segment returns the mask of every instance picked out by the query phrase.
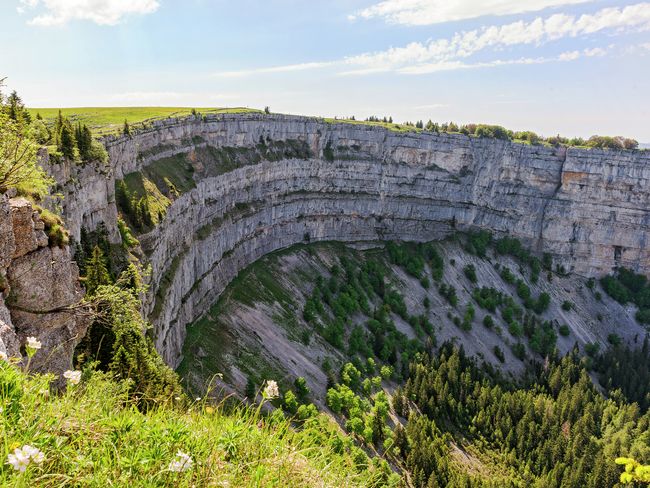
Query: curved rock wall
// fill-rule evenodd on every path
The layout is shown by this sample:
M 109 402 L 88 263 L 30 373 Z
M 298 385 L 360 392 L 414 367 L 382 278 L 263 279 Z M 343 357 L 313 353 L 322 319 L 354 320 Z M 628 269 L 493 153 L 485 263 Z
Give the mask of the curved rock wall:
M 266 253 L 305 240 L 331 240 L 357 241 L 384 239 L 429 240 L 442 237 L 454 229 L 482 229 L 514 235 L 541 252 L 549 252 L 568 269 L 588 276 L 606 273 L 618 264 L 646 272 L 650 269 L 650 257 L 645 245 L 649 227 L 649 197 L 650 157 L 647 153 L 545 148 L 459 135 L 400 133 L 359 124 L 329 123 L 315 118 L 253 114 L 170 119 L 156 123 L 131 138 L 113 138 L 105 141 L 111 158 L 110 167 L 58 168 L 64 189 L 76 185 L 82 192 L 70 192 L 63 204 L 68 223 L 77 237 L 81 226 L 93 228 L 103 220 L 116 239 L 114 181 L 161 158 L 190 152 L 197 169 L 204 166 L 193 151 L 198 147 L 252 148 L 264 141 L 296 141 L 308 148 L 306 159 L 251 160 L 248 165 L 220 174 L 197 173 L 197 187 L 181 196 L 170 207 L 161 226 L 139 238 L 152 266 L 152 287 L 146 310 L 155 325 L 156 346 L 168 363 L 177 365 L 187 324 L 204 313 L 238 271 Z

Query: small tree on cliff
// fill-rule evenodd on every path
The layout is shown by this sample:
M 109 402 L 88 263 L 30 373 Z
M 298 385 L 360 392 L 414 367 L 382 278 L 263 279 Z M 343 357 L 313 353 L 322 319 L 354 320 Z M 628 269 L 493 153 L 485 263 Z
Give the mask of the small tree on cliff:
M 4 113 L 0 113 L 0 193 L 4 192 L 11 188 L 17 188 L 21 193 L 34 195 L 39 197 L 47 193 L 52 181 L 37 163 L 38 157 L 38 144 L 30 138 L 21 125 Z
M 96 245 L 93 249 L 92 254 L 85 264 L 86 274 L 86 279 L 85 281 L 87 294 L 93 295 L 99 286 L 111 284 L 111 279 L 106 264 L 104 254 L 100 247 Z
M 77 158 L 76 142 L 75 140 L 74 133 L 67 120 L 63 125 L 61 129 L 60 140 L 58 149 L 67 159 L 72 160 L 78 159 Z

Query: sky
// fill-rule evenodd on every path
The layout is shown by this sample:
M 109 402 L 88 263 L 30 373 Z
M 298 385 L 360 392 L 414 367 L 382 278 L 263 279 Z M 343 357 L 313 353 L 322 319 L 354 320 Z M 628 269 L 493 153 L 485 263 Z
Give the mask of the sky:
M 571 0 L 0 0 L 1 32 L 0 77 L 32 107 L 130 106 L 269 107 L 275 112 L 325 116 L 392 116 L 395 121 L 427 120 L 500 124 L 514 130 L 532 130 L 541 134 L 589 137 L 594 134 L 623 135 L 650 143 L 650 1 Z

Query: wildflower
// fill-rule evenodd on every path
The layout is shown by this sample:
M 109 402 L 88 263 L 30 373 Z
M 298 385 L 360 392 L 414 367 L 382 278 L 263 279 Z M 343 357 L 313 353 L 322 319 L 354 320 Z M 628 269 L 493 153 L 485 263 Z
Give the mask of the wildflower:
M 6 353 L 4 351 L 0 351 L 0 360 L 4 361 L 8 361 L 8 357 Z
M 206 406 L 205 408 L 205 412 L 209 415 L 213 414 L 214 412 L 214 408 L 210 406 Z
M 44 454 L 39 449 L 29 445 L 25 445 L 23 448 L 23 453 L 27 454 L 31 459 L 31 460 L 37 464 L 40 464 L 44 459 Z
M 196 397 L 196 401 L 199 402 L 201 401 L 201 397 Z
M 44 454 L 39 449 L 29 445 L 26 445 L 21 448 L 16 448 L 13 453 L 8 455 L 8 460 L 6 464 L 10 464 L 15 471 L 25 472 L 28 465 L 32 462 L 39 464 L 44 460 Z
M 270 400 L 279 397 L 279 391 L 278 386 L 276 381 L 272 380 L 268 380 L 265 387 L 263 391 L 263 397 L 268 400 Z
M 29 359 L 31 359 L 38 350 L 41 349 L 42 343 L 35 338 L 36 337 L 31 336 L 27 338 L 26 348 L 26 352 Z
M 69 384 L 74 385 L 80 384 L 79 383 L 81 379 L 81 371 L 73 370 L 68 370 L 63 373 L 63 377 L 67 379 Z
M 169 471 L 180 472 L 185 471 L 191 469 L 193 466 L 193 461 L 191 456 L 179 450 L 176 455 L 175 459 L 169 464 Z

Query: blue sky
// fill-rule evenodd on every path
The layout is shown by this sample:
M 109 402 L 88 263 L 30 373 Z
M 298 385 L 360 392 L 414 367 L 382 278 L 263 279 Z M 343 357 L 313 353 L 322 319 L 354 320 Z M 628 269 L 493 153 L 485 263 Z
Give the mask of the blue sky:
M 650 143 L 650 2 L 597 0 L 52 0 L 3 0 L 0 4 L 0 18 L 4 19 L 0 43 L 6 47 L 0 55 L 0 76 L 7 76 L 7 87 L 18 90 L 29 106 L 122 106 L 131 105 L 271 107 L 272 111 L 327 116 L 393 115 L 393 119 L 499 123 L 513 129 L 531 129 L 545 135 L 589 136 L 593 134 L 627 135 Z

